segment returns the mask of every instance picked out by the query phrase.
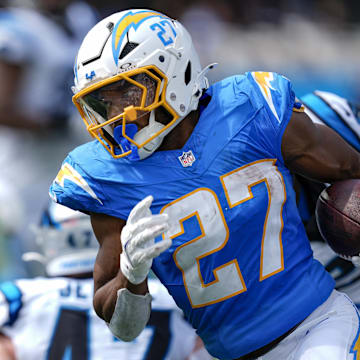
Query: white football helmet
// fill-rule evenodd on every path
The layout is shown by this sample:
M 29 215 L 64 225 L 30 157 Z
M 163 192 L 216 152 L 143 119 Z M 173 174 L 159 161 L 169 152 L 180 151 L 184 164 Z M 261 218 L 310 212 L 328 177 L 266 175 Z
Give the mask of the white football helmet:
M 98 243 L 93 232 L 89 216 L 77 211 L 72 210 L 55 202 L 51 202 L 49 206 L 43 213 L 40 226 L 34 228 L 36 244 L 39 246 L 40 252 L 28 252 L 23 255 L 23 261 L 38 261 L 44 265 L 47 275 L 52 276 L 64 276 L 88 273 L 92 273 L 98 249 Z
M 186 29 L 178 22 L 156 11 L 143 9 L 134 9 L 116 13 L 102 20 L 89 31 L 80 47 L 74 66 L 75 81 L 73 101 L 80 113 L 91 135 L 100 141 L 113 157 L 118 158 L 126 156 L 131 160 L 144 159 L 153 153 L 160 145 L 164 137 L 183 119 L 192 111 L 196 109 L 203 90 L 208 87 L 208 81 L 205 75 L 208 69 L 212 68 L 213 64 L 202 70 L 198 56 L 193 46 L 192 40 Z M 138 130 L 139 121 L 143 123 L 142 129 Z

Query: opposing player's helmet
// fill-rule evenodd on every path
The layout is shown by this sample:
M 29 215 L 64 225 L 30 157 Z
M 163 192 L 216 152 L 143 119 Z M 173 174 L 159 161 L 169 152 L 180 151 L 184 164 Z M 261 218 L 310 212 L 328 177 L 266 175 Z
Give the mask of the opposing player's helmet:
M 33 252 L 25 253 L 23 257 L 24 261 L 38 261 L 44 264 L 48 276 L 63 276 L 87 273 L 92 273 L 98 248 L 98 244 L 92 229 L 89 216 L 77 211 L 72 210 L 62 205 L 51 202 L 49 206 L 44 212 L 42 216 L 40 225 L 34 229 L 36 236 L 36 243 L 39 247 L 40 253 Z
M 91 135 L 98 139 L 107 150 L 116 158 L 127 156 L 131 160 L 143 159 L 152 154 L 160 145 L 164 137 L 187 115 L 196 108 L 203 89 L 209 87 L 205 73 L 212 65 L 202 70 L 199 59 L 188 32 L 179 22 L 153 10 L 135 9 L 116 13 L 102 20 L 89 31 L 80 48 L 74 65 L 75 81 L 73 101 L 80 113 Z M 147 125 L 138 130 L 138 123 L 145 121 Z

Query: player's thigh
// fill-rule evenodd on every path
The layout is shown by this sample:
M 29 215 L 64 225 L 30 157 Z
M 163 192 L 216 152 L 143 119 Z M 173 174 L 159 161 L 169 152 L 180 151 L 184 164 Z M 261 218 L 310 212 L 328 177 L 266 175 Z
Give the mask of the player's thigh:
M 257 360 L 360 360 L 359 320 L 358 313 L 350 299 L 345 295 L 334 290 L 328 300 L 318 308 L 302 322 L 298 328 L 283 340 L 272 350 Z M 358 359 L 356 353 L 358 348 Z
M 295 351 L 289 359 L 298 360 L 355 360 L 360 359 L 359 317 L 354 305 L 347 296 L 341 293 L 336 292 L 332 295 L 331 302 L 326 310 L 328 317 L 318 322 L 306 329 L 306 320 L 303 329 L 307 331 L 297 334 L 297 339 L 298 343 Z

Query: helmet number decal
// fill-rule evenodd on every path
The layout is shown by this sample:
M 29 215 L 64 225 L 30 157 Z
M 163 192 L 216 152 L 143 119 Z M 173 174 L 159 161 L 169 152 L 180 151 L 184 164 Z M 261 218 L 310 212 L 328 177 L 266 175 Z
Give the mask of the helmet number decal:
M 167 46 L 173 43 L 174 43 L 174 39 L 176 36 L 176 32 L 172 25 L 170 21 L 166 20 L 162 20 L 161 22 L 155 23 L 150 26 L 150 29 L 154 31 L 159 30 L 157 34 L 164 46 Z
M 86 73 L 86 79 L 91 81 L 96 75 L 94 70 L 92 70 L 90 74 L 88 73 Z

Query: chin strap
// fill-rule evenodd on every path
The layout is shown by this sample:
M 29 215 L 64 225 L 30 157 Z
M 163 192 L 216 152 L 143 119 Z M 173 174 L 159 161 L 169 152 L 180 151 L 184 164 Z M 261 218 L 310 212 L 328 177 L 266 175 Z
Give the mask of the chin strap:
M 160 145 L 163 139 L 166 134 L 162 134 L 156 137 L 151 141 L 142 147 L 138 148 L 122 135 L 122 125 L 118 125 L 114 130 L 114 138 L 124 152 L 131 150 L 131 154 L 127 157 L 131 161 L 136 161 L 144 159 L 151 155 Z M 150 112 L 149 124 L 137 132 L 138 126 L 132 123 L 125 124 L 125 131 L 126 135 L 133 139 L 136 143 L 141 144 L 164 128 L 164 125 L 160 123 L 155 120 L 155 112 L 154 110 Z
M 165 125 L 160 123 L 155 120 L 155 109 L 150 114 L 149 124 L 136 133 L 134 137 L 134 141 L 138 143 L 142 143 L 163 129 Z M 156 137 L 148 143 L 142 147 L 137 149 L 137 151 L 140 160 L 144 159 L 151 155 L 161 144 L 165 135 L 166 135 L 164 132 Z

